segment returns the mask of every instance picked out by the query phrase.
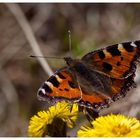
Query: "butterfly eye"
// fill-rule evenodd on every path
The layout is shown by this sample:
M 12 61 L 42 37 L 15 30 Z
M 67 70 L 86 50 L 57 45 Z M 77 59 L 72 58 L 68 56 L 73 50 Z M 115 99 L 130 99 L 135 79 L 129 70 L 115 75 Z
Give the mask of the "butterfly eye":
M 67 65 L 69 65 L 69 66 L 73 64 L 74 60 L 70 57 L 64 57 L 65 62 L 66 60 Z

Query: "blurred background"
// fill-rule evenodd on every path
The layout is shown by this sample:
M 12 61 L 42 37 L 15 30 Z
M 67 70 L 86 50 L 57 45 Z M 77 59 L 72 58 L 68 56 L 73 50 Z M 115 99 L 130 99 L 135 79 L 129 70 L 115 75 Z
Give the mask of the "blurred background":
M 30 117 L 37 113 L 39 111 L 47 108 L 48 103 L 39 101 L 36 96 L 37 91 L 41 84 L 48 78 L 51 73 L 65 65 L 64 60 L 54 59 L 41 59 L 28 57 L 32 55 L 55 56 L 60 57 L 69 56 L 69 45 L 68 30 L 71 30 L 72 47 L 72 51 L 74 58 L 79 58 L 90 51 L 110 45 L 122 42 L 136 40 L 140 39 L 140 4 L 95 4 L 97 3 L 89 4 L 48 4 L 37 4 L 34 3 L 30 4 L 0 4 L 0 131 L 0 136 L 27 136 L 27 130 Z M 137 88 L 130 91 L 126 97 L 112 104 L 110 108 L 102 110 L 100 114 L 104 115 L 111 112 L 114 113 L 120 113 L 138 118 L 140 121 L 140 80 L 139 67 L 138 65 L 137 74 L 135 80 L 137 84 Z

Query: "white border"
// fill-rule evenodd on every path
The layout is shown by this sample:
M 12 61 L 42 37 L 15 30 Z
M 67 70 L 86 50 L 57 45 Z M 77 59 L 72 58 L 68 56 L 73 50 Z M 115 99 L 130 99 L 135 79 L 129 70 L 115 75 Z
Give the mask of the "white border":
M 69 139 L 74 140 L 91 140 L 89 139 L 96 140 L 113 140 L 111 139 L 116 140 L 139 140 L 140 138 L 136 137 L 138 138 L 134 138 L 122 137 L 113 138 L 115 137 L 110 138 L 112 137 L 107 138 L 97 137 L 99 138 L 95 137 L 91 138 L 92 137 L 87 138 L 83 138 L 69 137 L 63 138 L 65 137 L 54 137 L 56 138 L 52 137 L 51 138 L 49 137 L 41 137 L 43 138 L 37 137 L 4 137 L 0 138 L 0 140 L 6 140 L 4 139 L 11 140 L 15 140 L 19 139 L 28 140 L 33 140 L 31 139 L 36 140 L 43 140 L 41 139 L 50 140 L 54 140 L 58 139 L 63 140 Z
M 132 0 L 134 1 L 130 0 L 0 0 L 0 3 L 139 3 L 140 5 L 140 0 Z
M 69 137 L 63 138 L 65 137 L 54 137 L 56 138 L 52 137 L 51 138 L 49 137 L 0 137 L 0 140 L 6 140 L 4 139 L 11 140 L 15 140 L 20 139 L 27 140 L 31 139 L 30 140 L 34 139 L 32 140 L 41 140 L 45 138 L 45 140 L 54 140 L 58 139 L 63 140 L 67 139 L 76 140 L 90 140 L 88 139 L 97 140 L 113 140 L 111 139 L 115 140 L 119 140 L 117 139 L 122 140 L 134 140 L 138 139 L 139 140 L 140 138 L 136 137 L 136 138 L 120 137 L 116 138 L 112 137 L 113 138 L 109 137 L 109 138 L 95 137 L 83 138 Z
M 140 0 L 132 0 L 134 1 L 130 0 L 0 0 L 0 3 L 28 3 L 26 4 L 31 3 L 136 3 L 140 4 Z M 9 140 L 14 139 L 14 140 L 17 139 L 22 139 L 26 140 L 31 139 L 41 139 L 43 138 L 39 138 L 25 137 L 0 137 L 0 140 L 4 140 L 7 139 L 5 140 L 9 139 L 7 140 L 11 139 Z M 120 140 L 124 140 L 124 139 L 128 140 L 132 140 L 139 139 L 139 138 L 118 138 L 120 137 L 117 138 L 113 138 L 113 140 L 117 140 L 119 139 Z M 85 140 L 89 140 L 89 138 L 75 138 L 69 137 L 72 139 L 77 140 L 81 140 L 81 139 Z M 108 139 L 106 140 L 110 139 L 112 140 L 112 138 L 90 138 L 93 139 L 101 139 L 103 140 Z M 56 140 L 56 139 L 56 138 L 46 138 L 48 140 L 52 140 L 52 139 Z M 61 140 L 65 139 L 69 139 L 67 138 L 57 138 L 57 139 L 62 139 Z

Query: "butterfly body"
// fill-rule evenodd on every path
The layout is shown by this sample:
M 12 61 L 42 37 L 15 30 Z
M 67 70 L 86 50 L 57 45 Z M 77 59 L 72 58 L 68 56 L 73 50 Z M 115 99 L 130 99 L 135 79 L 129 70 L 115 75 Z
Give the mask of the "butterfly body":
M 107 77 L 107 76 L 96 71 L 91 67 L 83 61 L 81 60 L 73 60 L 69 65 L 69 70 L 71 70 L 71 73 L 75 74 L 72 76 L 75 77 L 75 82 L 79 82 L 79 85 L 82 90 L 82 92 L 83 92 L 88 95 L 93 95 L 96 90 L 97 94 L 100 94 L 101 92 L 105 92 L 107 95 L 110 91 L 111 81 L 110 77 Z M 78 86 L 78 83 L 77 84 Z
M 103 108 L 108 106 L 111 102 L 115 101 L 121 97 L 125 96 L 125 93 L 130 89 L 135 87 L 134 79 L 136 68 L 136 63 L 140 56 L 140 41 L 133 42 L 127 42 L 110 46 L 105 48 L 94 51 L 87 54 L 81 59 L 73 59 L 70 57 L 65 57 L 64 60 L 66 61 L 67 67 L 61 69 L 55 72 L 55 74 L 48 79 L 41 87 L 38 92 L 38 96 L 44 99 L 56 99 L 54 100 L 62 99 L 77 102 L 82 106 L 96 110 L 99 110 Z

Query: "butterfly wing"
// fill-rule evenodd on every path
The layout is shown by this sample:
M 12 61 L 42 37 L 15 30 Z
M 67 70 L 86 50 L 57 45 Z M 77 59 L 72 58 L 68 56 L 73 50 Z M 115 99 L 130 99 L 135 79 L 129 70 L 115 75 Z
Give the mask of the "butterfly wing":
M 73 78 L 72 74 L 70 73 L 72 72 L 69 72 L 68 68 L 63 68 L 59 70 L 54 73 L 54 75 L 53 75 L 46 81 L 45 81 L 41 87 L 38 92 L 38 96 L 40 97 L 53 99 L 54 98 L 58 98 L 62 99 L 61 98 L 70 100 L 75 99 L 81 98 L 80 97 L 79 88 L 78 90 L 77 85 Z
M 50 77 L 46 82 L 44 82 L 40 89 L 38 91 L 38 97 L 43 100 L 49 100 L 47 99 L 53 100 L 57 100 L 55 101 L 62 100 L 67 100 L 77 102 L 80 106 L 84 106 L 88 108 L 90 108 L 94 110 L 98 110 L 108 106 L 109 102 L 108 98 L 105 97 L 99 94 L 95 91 L 90 94 L 88 94 L 84 92 L 82 92 L 82 96 L 81 97 L 81 92 L 69 68 L 64 68 L 55 72 L 55 74 Z M 114 101 L 116 100 L 128 90 L 129 90 L 129 88 L 133 86 L 134 83 L 132 78 L 127 79 L 123 80 L 119 79 L 111 79 L 112 81 L 111 92 L 110 96 L 113 100 Z
M 112 80 L 112 84 L 111 89 L 112 93 L 111 97 L 113 101 L 115 101 L 119 99 L 120 97 L 124 97 L 127 91 L 128 91 L 132 88 L 135 88 L 136 86 L 135 82 L 134 81 L 134 74 L 130 75 L 128 78 L 122 79 L 111 78 Z
M 38 95 L 39 99 L 44 100 L 63 100 L 61 99 L 72 101 L 79 103 L 79 105 L 88 107 L 89 108 L 95 109 L 104 103 L 107 98 L 104 97 L 95 92 L 90 95 L 89 95 L 86 93 L 82 92 L 82 98 L 81 96 L 81 92 L 76 81 L 75 81 L 74 77 L 69 68 L 64 68 L 55 72 L 55 74 L 51 76 L 48 80 L 44 82 L 38 91 Z M 99 103 L 103 103 L 101 104 L 99 106 Z
M 82 59 L 85 63 L 91 65 L 89 66 L 96 70 L 104 73 L 110 76 L 110 77 L 119 78 L 123 78 L 128 76 L 134 73 L 136 69 L 136 64 L 135 64 L 138 59 L 139 59 L 140 55 L 140 41 L 137 41 L 133 42 L 127 42 L 110 46 L 109 46 L 105 48 L 94 51 L 89 53 L 82 58 Z
M 98 110 L 108 106 L 111 102 L 113 102 L 117 100 L 121 97 L 124 97 L 127 91 L 135 87 L 134 78 L 134 74 L 131 74 L 129 77 L 125 78 L 117 78 L 111 77 L 103 73 L 98 73 L 97 71 L 91 70 L 90 72 L 90 67 L 88 67 L 88 71 L 86 72 L 85 70 L 81 75 L 77 74 L 81 72 L 79 72 L 76 74 L 80 76 L 79 77 L 78 80 L 82 89 L 83 93 L 82 95 L 82 99 L 80 103 L 82 103 L 82 100 L 85 106 L 90 108 L 92 105 L 92 107 L 97 109 Z M 81 69 L 81 71 L 83 71 L 82 67 L 80 67 Z M 85 66 L 87 66 L 86 64 Z

